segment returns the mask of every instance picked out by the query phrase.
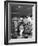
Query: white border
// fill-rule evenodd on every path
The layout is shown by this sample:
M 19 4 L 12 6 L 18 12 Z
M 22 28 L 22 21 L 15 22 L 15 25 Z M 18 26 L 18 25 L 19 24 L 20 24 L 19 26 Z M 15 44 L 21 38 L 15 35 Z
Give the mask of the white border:
M 32 38 L 24 39 L 11 39 L 7 42 L 10 43 L 21 42 L 30 42 L 35 41 L 35 23 L 34 25 L 35 21 L 35 3 L 32 9 L 33 21 L 32 20 L 33 24 L 33 36 L 32 34 L 33 37 Z M 11 3 L 8 3 L 8 7 L 9 5 Z M 9 9 L 9 7 L 7 8 Z M 9 10 L 7 11 L 9 12 Z M 8 15 L 9 17 L 9 14 Z M 10 28 L 9 27 L 9 29 L 10 29 Z

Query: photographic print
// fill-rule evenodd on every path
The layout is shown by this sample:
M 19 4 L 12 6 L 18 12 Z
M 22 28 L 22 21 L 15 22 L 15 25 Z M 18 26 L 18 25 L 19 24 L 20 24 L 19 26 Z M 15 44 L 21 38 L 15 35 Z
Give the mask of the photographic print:
M 4 14 L 5 18 L 5 30 L 4 33 L 5 31 L 4 35 L 4 39 L 5 37 L 4 42 L 6 44 L 19 44 L 32 43 L 37 43 L 37 2 L 33 2 L 19 1 L 5 1 L 4 3 L 4 7 L 5 11 L 4 9 L 5 16 Z

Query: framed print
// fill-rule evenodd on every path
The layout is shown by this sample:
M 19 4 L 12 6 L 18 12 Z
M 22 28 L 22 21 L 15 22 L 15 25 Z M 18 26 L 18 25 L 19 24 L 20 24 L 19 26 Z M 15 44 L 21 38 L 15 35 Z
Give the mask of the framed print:
M 19 1 L 5 1 L 4 4 L 4 44 L 8 45 L 9 44 L 25 44 L 30 43 L 28 44 L 33 43 L 37 43 L 37 2 L 33 2 Z

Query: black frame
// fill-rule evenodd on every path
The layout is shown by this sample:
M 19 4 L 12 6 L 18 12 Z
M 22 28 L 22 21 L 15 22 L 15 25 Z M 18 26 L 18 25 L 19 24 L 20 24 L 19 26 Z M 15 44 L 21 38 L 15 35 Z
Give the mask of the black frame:
M 25 1 L 4 1 L 4 43 L 5 45 L 12 44 L 26 44 L 37 43 L 37 2 L 33 2 Z M 35 11 L 35 16 L 36 14 L 35 19 L 35 31 L 36 29 L 35 34 L 36 34 L 35 37 L 35 43 L 34 41 L 32 42 L 25 42 L 13 43 L 8 43 L 8 3 L 10 2 L 14 3 L 12 2 L 19 3 L 29 3 L 36 4 Z M 6 30 L 5 27 L 5 15 L 6 17 Z M 6 31 L 6 32 L 5 33 L 5 31 Z

